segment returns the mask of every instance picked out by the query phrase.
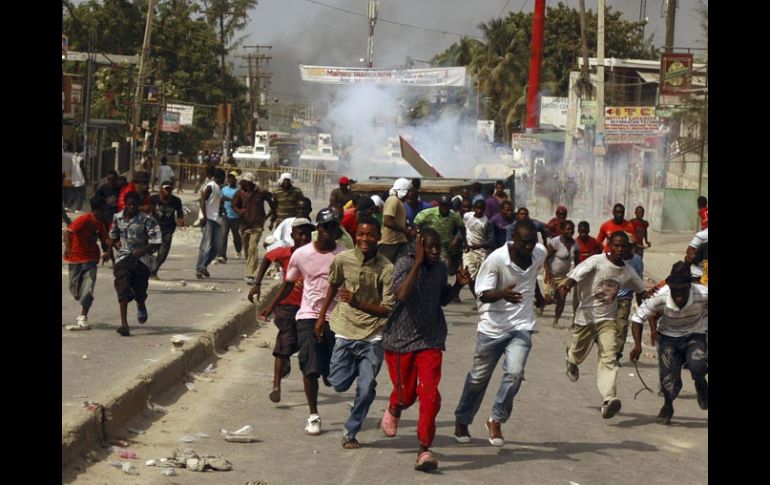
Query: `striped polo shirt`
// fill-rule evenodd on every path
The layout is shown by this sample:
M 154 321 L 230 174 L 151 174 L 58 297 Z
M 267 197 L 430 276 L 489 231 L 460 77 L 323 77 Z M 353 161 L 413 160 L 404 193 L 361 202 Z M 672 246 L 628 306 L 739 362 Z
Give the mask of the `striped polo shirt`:
M 364 261 L 364 253 L 357 247 L 337 254 L 330 267 L 329 278 L 329 283 L 333 285 L 341 285 L 354 293 L 357 301 L 386 307 L 392 309 L 395 301 L 392 285 L 392 280 L 394 267 L 387 258 L 378 253 L 368 261 Z M 380 331 L 387 321 L 387 317 L 378 317 L 354 308 L 340 300 L 329 318 L 331 330 L 341 337 L 353 340 L 363 340 Z
M 663 286 L 652 298 L 645 299 L 632 318 L 633 323 L 641 324 L 655 313 L 661 315 L 657 323 L 657 332 L 670 337 L 681 337 L 696 333 L 704 334 L 708 329 L 708 287 L 697 284 L 692 284 L 687 302 L 681 309 L 674 303 L 668 286 Z

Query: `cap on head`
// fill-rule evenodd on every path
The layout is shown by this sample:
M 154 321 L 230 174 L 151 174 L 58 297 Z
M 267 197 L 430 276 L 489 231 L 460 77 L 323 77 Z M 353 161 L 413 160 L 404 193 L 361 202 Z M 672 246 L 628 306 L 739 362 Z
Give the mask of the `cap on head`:
M 164 181 L 161 185 L 162 188 L 167 188 L 165 187 L 173 188 L 173 185 L 171 181 Z
M 291 181 L 292 179 L 291 173 L 286 172 L 281 174 L 277 182 L 279 185 L 283 183 L 284 180 L 288 180 Z
M 317 225 L 320 225 L 328 223 L 335 222 L 339 223 L 339 218 L 336 213 L 329 208 L 324 208 L 319 211 L 316 216 L 316 221 Z
M 241 180 L 243 180 L 253 183 L 255 180 L 255 175 L 251 172 L 246 172 L 242 175 Z
M 229 171 L 229 175 L 231 175 L 237 178 L 239 174 L 235 171 L 231 171 L 230 173 Z
M 393 189 L 397 191 L 406 191 L 410 189 L 411 187 L 411 183 L 408 179 L 404 178 L 399 178 L 394 181 Z
M 297 227 L 308 226 L 313 227 L 313 223 L 309 220 L 305 218 L 295 218 L 295 219 L 292 223 L 291 227 L 293 228 Z
M 345 176 L 341 176 L 339 180 L 339 184 L 343 184 L 346 185 L 350 183 L 351 182 L 349 178 Z
M 691 275 L 690 265 L 682 261 L 678 261 L 673 266 L 670 274 L 665 281 L 670 288 L 683 288 L 691 284 L 692 273 Z

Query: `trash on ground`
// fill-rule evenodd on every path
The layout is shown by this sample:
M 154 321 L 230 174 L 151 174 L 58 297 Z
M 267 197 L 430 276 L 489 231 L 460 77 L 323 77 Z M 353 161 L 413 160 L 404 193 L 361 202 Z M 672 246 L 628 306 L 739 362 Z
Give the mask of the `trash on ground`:
M 122 464 L 121 462 L 113 461 L 109 461 L 106 463 L 110 466 L 120 469 L 122 468 Z
M 186 335 L 181 334 L 177 334 L 177 335 L 172 336 L 170 340 L 174 347 L 181 348 L 185 343 L 186 342 L 193 340 L 193 338 Z
M 263 341 L 258 344 L 257 343 L 257 347 L 262 348 L 269 348 L 271 347 L 271 343 L 267 341 Z
M 100 403 L 92 401 L 84 401 L 83 405 L 82 407 L 89 411 L 93 411 L 97 409 L 100 405 Z
M 187 282 L 186 284 L 186 281 L 182 280 L 179 282 L 180 286 L 186 286 Z
M 215 382 L 212 378 L 204 376 L 198 374 L 190 373 L 190 377 L 196 380 L 207 382 Z
M 152 411 L 153 411 L 164 414 L 168 413 L 168 409 L 160 405 L 152 403 L 151 401 L 148 401 L 148 408 Z
M 235 435 L 229 434 L 224 437 L 225 441 L 229 442 L 242 443 L 249 443 L 259 441 L 251 435 Z
M 179 440 L 185 443 L 196 443 L 200 441 L 200 438 L 191 435 L 187 435 L 183 437 Z
M 125 440 L 114 440 L 110 442 L 116 446 L 121 448 L 125 448 L 129 446 L 129 442 Z
M 161 359 L 147 358 L 144 360 L 151 362 L 151 363 L 155 363 L 159 361 Z
M 88 359 L 88 355 L 86 354 L 82 354 L 81 358 L 84 360 L 87 360 Z
M 132 463 L 126 462 L 122 464 L 122 470 L 125 474 L 132 475 L 138 475 L 138 472 L 136 468 Z
M 126 430 L 131 433 L 136 434 L 145 434 L 145 431 L 134 428 L 128 428 L 127 426 Z
M 216 372 L 216 367 L 214 363 L 210 364 L 205 368 L 204 373 L 208 374 L 212 374 Z
M 185 386 L 188 390 L 193 392 L 197 392 L 197 391 L 194 384 L 189 382 L 185 382 Z
M 633 373 L 629 373 L 629 375 L 628 373 L 629 377 L 633 377 L 636 375 Z
M 120 458 L 127 459 L 137 459 L 138 457 L 136 453 L 132 450 L 122 450 L 116 446 L 112 446 L 112 451 L 119 454 Z
M 174 468 L 167 468 L 161 473 L 165 476 L 176 476 L 177 474 Z
M 198 455 L 192 448 L 185 448 L 183 449 L 177 448 L 173 456 L 159 461 L 155 466 L 176 467 L 186 468 L 192 471 L 201 472 L 209 470 L 224 471 L 232 470 L 232 463 L 220 455 Z
M 241 349 L 236 345 L 231 345 L 226 348 L 227 351 L 242 352 L 243 352 L 243 349 Z

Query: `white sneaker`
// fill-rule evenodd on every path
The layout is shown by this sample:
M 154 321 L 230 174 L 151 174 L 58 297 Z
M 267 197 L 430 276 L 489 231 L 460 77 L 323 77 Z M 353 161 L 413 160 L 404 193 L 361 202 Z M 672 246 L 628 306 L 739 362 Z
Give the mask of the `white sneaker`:
M 307 423 L 305 429 L 306 434 L 311 435 L 321 435 L 321 420 L 320 416 L 316 414 L 311 414 L 307 420 Z
M 236 255 L 236 259 L 241 259 L 242 257 L 242 256 L 241 252 L 237 252 Z
M 90 329 L 90 327 L 87 323 L 87 316 L 83 315 L 81 315 L 76 318 L 76 324 L 77 326 L 82 328 L 83 329 Z

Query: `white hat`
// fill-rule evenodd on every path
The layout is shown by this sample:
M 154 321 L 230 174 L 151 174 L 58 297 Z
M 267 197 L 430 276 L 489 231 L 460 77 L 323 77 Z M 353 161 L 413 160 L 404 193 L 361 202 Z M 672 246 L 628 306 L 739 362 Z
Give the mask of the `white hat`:
M 278 186 L 279 185 L 285 180 L 287 180 L 287 179 L 291 181 L 292 179 L 291 173 L 286 172 L 281 174 L 277 181 Z
M 254 174 L 250 172 L 246 172 L 244 173 L 243 174 L 241 180 L 245 180 L 249 182 L 254 182 L 255 178 Z
M 372 195 L 370 198 L 374 203 L 376 207 L 382 207 L 384 204 L 384 202 L 380 196 L 376 195 Z

